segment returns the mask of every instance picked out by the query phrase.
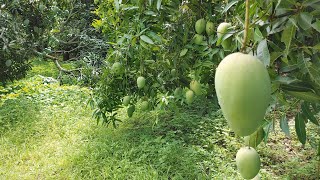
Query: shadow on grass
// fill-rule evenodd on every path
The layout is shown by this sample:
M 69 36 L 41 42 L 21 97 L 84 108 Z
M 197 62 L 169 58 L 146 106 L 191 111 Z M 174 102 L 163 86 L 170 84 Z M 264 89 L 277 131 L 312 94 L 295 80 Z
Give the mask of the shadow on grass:
M 78 177 L 85 178 L 95 178 L 102 179 L 106 178 L 115 179 L 210 179 L 209 169 L 201 165 L 204 159 L 210 160 L 212 154 L 205 152 L 201 146 L 205 142 L 202 142 L 198 139 L 201 135 L 194 130 L 201 130 L 201 126 L 207 124 L 214 124 L 207 113 L 200 115 L 195 115 L 191 110 L 186 109 L 180 114 L 176 114 L 168 111 L 157 116 L 151 113 L 136 115 L 133 119 L 128 119 L 123 123 L 119 129 L 102 128 L 97 132 L 88 136 L 88 143 L 79 154 L 72 159 L 72 165 L 73 171 Z M 159 123 L 154 126 L 154 118 L 159 117 Z M 206 136 L 204 129 L 202 135 Z M 216 169 L 219 167 L 210 167 Z

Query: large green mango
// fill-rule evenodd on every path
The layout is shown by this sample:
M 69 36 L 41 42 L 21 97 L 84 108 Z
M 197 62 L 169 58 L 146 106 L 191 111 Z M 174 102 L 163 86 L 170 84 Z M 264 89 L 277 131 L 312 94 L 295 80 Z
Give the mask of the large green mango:
M 267 70 L 261 61 L 251 55 L 240 53 L 234 53 L 225 57 L 216 69 L 215 80 L 215 86 L 218 99 L 220 105 L 225 118 L 226 118 L 231 129 L 239 136 L 247 136 L 255 132 L 262 123 L 267 108 L 271 99 L 271 82 Z

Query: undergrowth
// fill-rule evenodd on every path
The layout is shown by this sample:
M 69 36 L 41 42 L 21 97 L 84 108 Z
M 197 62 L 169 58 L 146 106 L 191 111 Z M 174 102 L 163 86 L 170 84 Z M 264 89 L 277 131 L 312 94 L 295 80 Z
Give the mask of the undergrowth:
M 92 118 L 92 110 L 88 108 L 86 102 L 91 93 L 89 89 L 76 86 L 64 85 L 60 86 L 58 82 L 47 81 L 45 74 L 35 75 L 28 78 L 11 84 L 7 88 L 1 87 L 0 92 L 0 179 L 159 179 L 242 179 L 235 167 L 235 155 L 238 149 L 243 146 L 243 140 L 230 131 L 216 103 L 200 99 L 190 106 L 179 108 L 175 111 L 169 110 L 156 110 L 149 112 L 142 112 L 139 108 L 132 118 L 127 117 L 125 108 L 119 110 L 119 118 L 123 121 L 117 129 L 98 124 Z M 308 143 L 303 149 L 296 138 L 292 124 L 290 124 L 291 137 L 286 137 L 279 129 L 271 133 L 267 144 L 260 144 L 257 150 L 261 157 L 262 163 L 260 174 L 263 179 L 318 179 L 317 169 L 318 163 L 314 150 Z M 316 134 L 316 128 L 309 123 L 308 127 L 314 138 L 320 138 Z

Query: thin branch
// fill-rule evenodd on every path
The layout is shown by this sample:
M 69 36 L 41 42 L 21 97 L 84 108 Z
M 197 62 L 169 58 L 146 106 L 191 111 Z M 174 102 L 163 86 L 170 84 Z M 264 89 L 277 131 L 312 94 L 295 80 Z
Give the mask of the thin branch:
M 48 54 L 43 55 L 47 58 L 51 59 L 54 63 L 56 67 L 57 67 L 60 72 L 63 72 L 67 74 L 73 74 L 74 71 L 80 72 L 81 73 L 82 68 L 73 69 L 69 70 L 62 67 L 59 63 L 59 58 L 56 57 Z M 34 53 L 38 54 L 42 54 L 41 53 L 35 50 L 34 49 Z
M 244 35 L 243 44 L 242 42 L 241 52 L 244 52 L 246 47 L 248 37 L 249 25 L 249 8 L 250 8 L 249 4 L 249 0 L 246 0 L 246 5 L 245 20 Z

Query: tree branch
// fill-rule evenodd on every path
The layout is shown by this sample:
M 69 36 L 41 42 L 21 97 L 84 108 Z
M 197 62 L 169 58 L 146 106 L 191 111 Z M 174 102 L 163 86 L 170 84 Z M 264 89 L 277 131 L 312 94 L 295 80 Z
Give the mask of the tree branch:
M 249 25 L 249 0 L 246 0 L 246 5 L 245 20 L 244 33 L 244 37 L 241 49 L 241 52 L 244 52 L 246 47 L 248 37 Z
M 51 59 L 54 63 L 55 65 L 58 69 L 58 70 L 67 74 L 73 74 L 74 71 L 80 72 L 81 73 L 82 68 L 73 69 L 69 70 L 62 67 L 59 63 L 59 58 L 56 57 L 48 54 L 43 55 L 47 58 Z M 38 54 L 42 54 L 41 53 L 35 50 L 34 49 L 34 53 Z

